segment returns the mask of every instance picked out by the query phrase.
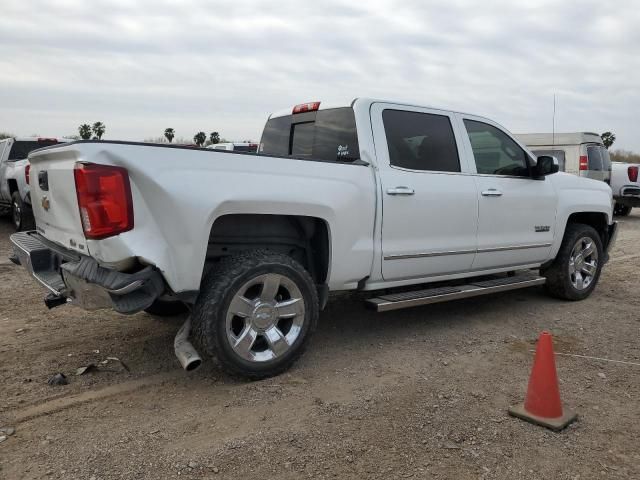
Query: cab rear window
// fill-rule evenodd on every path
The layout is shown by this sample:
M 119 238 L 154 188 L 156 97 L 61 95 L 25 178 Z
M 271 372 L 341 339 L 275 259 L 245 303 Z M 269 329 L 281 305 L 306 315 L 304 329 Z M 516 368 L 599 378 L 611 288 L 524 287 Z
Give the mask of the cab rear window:
M 59 143 L 55 140 L 51 139 L 42 139 L 44 140 L 32 141 L 18 141 L 14 142 L 9 153 L 8 160 L 11 161 L 26 159 L 31 151 L 53 145 Z
M 308 112 L 269 119 L 265 127 L 260 146 L 260 153 L 280 156 L 316 160 L 350 162 L 359 159 L 359 149 L 354 112 L 351 108 L 346 107 Z

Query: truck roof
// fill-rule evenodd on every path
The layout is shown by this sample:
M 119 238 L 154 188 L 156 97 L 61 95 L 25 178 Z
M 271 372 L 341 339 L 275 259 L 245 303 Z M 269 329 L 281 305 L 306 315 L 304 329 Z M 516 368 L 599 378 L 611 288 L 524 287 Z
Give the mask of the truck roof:
M 331 102 L 326 102 L 318 101 L 320 107 L 316 110 L 325 110 L 335 108 L 353 107 L 356 102 L 368 105 L 375 103 L 386 103 L 410 107 L 423 108 L 472 115 L 478 117 L 483 117 L 480 115 L 474 114 L 470 112 L 463 112 L 451 109 L 441 107 L 426 105 L 422 103 L 418 102 L 396 101 L 387 99 L 381 99 L 362 97 L 356 97 L 345 101 Z M 268 118 L 274 118 L 291 115 L 294 106 L 277 111 L 271 114 Z
M 602 144 L 602 139 L 599 134 L 592 132 L 570 132 L 568 133 L 537 133 L 515 134 L 513 135 L 517 137 L 517 139 L 529 146 L 567 145 L 578 145 L 586 143 L 595 143 Z

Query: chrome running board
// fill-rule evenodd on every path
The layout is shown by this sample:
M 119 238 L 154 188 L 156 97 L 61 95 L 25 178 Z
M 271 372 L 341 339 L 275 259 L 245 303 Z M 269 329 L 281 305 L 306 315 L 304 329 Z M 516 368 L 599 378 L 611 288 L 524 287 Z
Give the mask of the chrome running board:
M 470 283 L 456 286 L 434 288 L 384 295 L 366 300 L 366 304 L 380 312 L 437 303 L 458 299 L 468 298 L 506 291 L 530 287 L 545 284 L 546 278 L 530 273 L 523 273 L 509 277 L 504 277 L 480 281 L 471 281 Z

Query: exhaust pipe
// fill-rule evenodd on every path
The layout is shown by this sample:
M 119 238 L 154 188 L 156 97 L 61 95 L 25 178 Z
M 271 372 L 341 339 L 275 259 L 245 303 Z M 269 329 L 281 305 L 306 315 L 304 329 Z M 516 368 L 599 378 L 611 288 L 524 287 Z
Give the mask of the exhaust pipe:
M 201 364 L 202 360 L 198 353 L 188 339 L 191 331 L 191 318 L 189 316 L 177 333 L 174 339 L 174 348 L 175 354 L 185 371 L 192 371 L 198 368 Z

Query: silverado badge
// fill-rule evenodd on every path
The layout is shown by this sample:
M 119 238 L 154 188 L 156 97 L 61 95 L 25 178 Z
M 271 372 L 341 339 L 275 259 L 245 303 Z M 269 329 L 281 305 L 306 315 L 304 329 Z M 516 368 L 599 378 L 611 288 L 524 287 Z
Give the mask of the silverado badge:
M 544 225 L 539 225 L 534 227 L 535 231 L 535 232 L 539 233 L 544 232 L 549 232 L 550 230 L 550 226 Z

